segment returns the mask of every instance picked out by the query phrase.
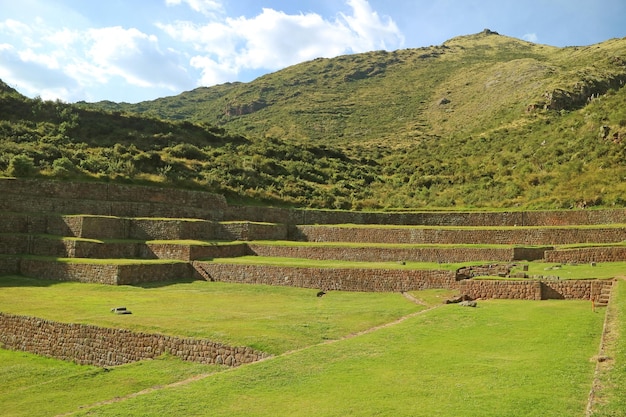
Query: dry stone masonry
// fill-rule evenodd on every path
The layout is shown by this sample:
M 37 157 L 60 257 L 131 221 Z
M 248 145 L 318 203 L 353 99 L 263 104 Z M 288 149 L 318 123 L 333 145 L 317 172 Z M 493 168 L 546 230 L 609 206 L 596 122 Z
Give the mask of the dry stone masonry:
M 267 358 L 269 354 L 246 347 L 233 347 L 205 340 L 134 332 L 127 330 L 100 327 L 89 325 L 70 323 L 62 323 L 33 317 L 12 315 L 0 312 L 0 347 L 7 349 L 18 350 L 75 362 L 79 364 L 102 366 L 114 366 L 147 359 L 153 359 L 167 353 L 185 360 L 208 364 L 224 365 L 233 367 Z
M 604 300 L 612 285 L 612 280 L 474 279 L 483 275 L 509 277 L 509 264 L 523 259 L 565 263 L 626 261 L 626 248 L 615 242 L 626 241 L 626 209 L 555 211 L 385 213 L 228 206 L 224 197 L 206 192 L 104 183 L 61 182 L 26 179 L 0 179 L 0 275 L 11 274 L 54 280 L 126 285 L 187 279 L 314 288 L 322 295 L 329 291 L 370 291 L 401 292 L 434 288 L 453 289 L 469 298 L 500 298 L 529 300 L 564 299 Z M 151 358 L 168 353 L 190 361 L 236 366 L 265 358 L 269 355 L 246 347 L 231 347 L 208 341 L 58 322 L 0 313 L 0 346 L 100 366 L 110 366 Z M 206 261 L 212 258 L 238 257 L 243 255 L 400 263 L 412 261 L 454 263 L 482 260 L 486 265 L 456 270 L 414 270 L 407 268 L 316 268 L 229 264 Z M 575 243 L 616 244 L 612 246 L 562 250 L 554 246 Z M 257 242 L 283 240 L 321 244 L 279 245 Z

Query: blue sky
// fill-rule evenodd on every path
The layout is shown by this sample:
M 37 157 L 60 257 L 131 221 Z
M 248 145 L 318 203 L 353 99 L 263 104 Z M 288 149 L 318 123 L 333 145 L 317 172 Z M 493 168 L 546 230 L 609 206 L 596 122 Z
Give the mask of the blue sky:
M 249 81 L 259 76 L 307 60 L 383 49 L 390 50 L 438 45 L 455 36 L 477 33 L 487 28 L 505 35 L 554 46 L 581 46 L 626 36 L 626 0 L 0 0 L 0 79 L 27 96 L 70 102 L 103 100 L 135 102 L 173 95 L 198 87 L 236 81 Z

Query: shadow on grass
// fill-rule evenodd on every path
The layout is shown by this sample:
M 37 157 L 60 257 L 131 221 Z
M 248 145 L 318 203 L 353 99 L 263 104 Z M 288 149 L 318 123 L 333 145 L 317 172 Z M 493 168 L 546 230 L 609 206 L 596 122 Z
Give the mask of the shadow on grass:
M 171 285 L 190 284 L 199 281 L 204 281 L 204 280 L 192 278 L 181 278 L 181 279 L 166 281 L 156 282 L 140 283 L 129 285 L 129 286 L 146 289 L 167 287 Z
M 40 279 L 17 275 L 4 275 L 0 277 L 0 288 L 5 287 L 49 287 L 61 283 L 61 281 L 50 280 Z
M 18 275 L 0 275 L 0 288 L 17 287 L 48 287 L 70 281 L 47 280 L 47 279 L 34 278 Z M 197 281 L 202 281 L 202 280 L 191 278 L 180 278 L 182 279 L 159 282 L 153 282 L 128 285 L 128 286 L 147 289 L 154 288 L 159 288 L 166 287 L 171 285 L 190 284 Z M 105 286 L 109 284 L 101 284 Z

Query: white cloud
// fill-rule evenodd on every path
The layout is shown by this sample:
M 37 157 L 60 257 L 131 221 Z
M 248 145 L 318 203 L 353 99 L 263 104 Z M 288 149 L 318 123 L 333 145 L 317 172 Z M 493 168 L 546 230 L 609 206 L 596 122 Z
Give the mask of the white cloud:
M 352 10 L 351 14 L 340 13 L 335 19 L 325 19 L 317 13 L 288 14 L 265 7 L 260 14 L 251 18 L 229 18 L 200 25 L 187 21 L 178 21 L 172 24 L 156 25 L 176 41 L 192 44 L 197 54 L 189 60 L 191 65 L 202 70 L 201 85 L 211 85 L 236 78 L 241 72 L 251 70 L 275 70 L 304 61 L 320 57 L 333 57 L 344 53 L 363 52 L 379 49 L 395 49 L 403 44 L 404 39 L 400 31 L 391 18 L 382 18 L 372 9 L 367 0 L 348 0 L 347 4 Z M 166 0 L 178 3 L 183 0 Z
M 8 19 L 3 22 L 0 22 L 0 31 L 2 31 L 13 35 L 24 36 L 30 35 L 32 32 L 29 26 L 21 22 L 12 19 Z
M 35 63 L 45 68 L 52 69 L 60 69 L 59 63 L 55 56 L 51 54 L 38 54 L 30 49 L 19 51 L 18 55 L 20 59 L 24 62 L 30 62 Z
M 80 94 L 81 86 L 73 79 L 66 74 L 44 55 L 38 55 L 30 51 L 19 51 L 11 45 L 2 44 L 0 48 L 0 78 L 10 85 L 15 85 L 25 94 L 33 96 L 39 96 L 46 100 L 60 98 L 66 100 L 77 94 Z
M 156 36 L 146 34 L 134 28 L 126 29 L 119 26 L 75 31 L 67 29 L 53 30 L 41 22 L 30 26 L 19 22 L 0 22 L 0 33 L 8 34 L 10 43 L 5 44 L 0 53 L 0 78 L 11 84 L 15 84 L 28 95 L 39 95 L 46 99 L 51 95 L 58 94 L 55 98 L 71 101 L 83 99 L 84 87 L 93 87 L 100 84 L 112 82 L 115 77 L 122 78 L 127 85 L 145 88 L 159 88 L 175 92 L 194 87 L 195 83 L 185 67 L 187 59 L 177 52 L 170 49 L 162 50 Z M 25 42 L 21 35 L 26 33 L 37 38 L 39 43 Z
M 175 93 L 201 85 L 212 85 L 238 79 L 243 73 L 252 75 L 274 70 L 319 57 L 332 57 L 342 54 L 382 49 L 395 49 L 403 44 L 404 38 L 393 20 L 374 11 L 367 0 L 346 0 L 347 11 L 328 18 L 314 12 L 290 14 L 265 7 L 258 15 L 250 17 L 226 17 L 222 0 L 160 0 L 166 6 L 185 6 L 189 10 L 177 10 L 177 15 L 189 17 L 169 24 L 155 24 L 160 31 L 153 33 L 132 23 L 122 26 L 97 26 L 86 17 L 69 8 L 47 7 L 45 1 L 23 0 L 44 7 L 36 13 L 27 13 L 31 8 L 21 7 L 20 17 L 0 20 L 0 78 L 27 95 L 69 101 L 131 97 L 151 98 L 169 93 Z M 99 91 L 97 97 L 87 91 Z
M 122 77 L 129 84 L 147 88 L 152 87 L 163 87 L 174 91 L 190 86 L 191 81 L 183 65 L 179 54 L 171 50 L 162 51 L 156 36 L 146 34 L 134 28 L 126 29 L 119 27 L 110 27 L 99 29 L 91 29 L 87 32 L 89 45 L 87 53 L 90 62 L 104 75 Z
M 528 41 L 528 42 L 537 43 L 538 41 L 538 36 L 534 33 L 527 33 L 522 36 L 522 39 Z
M 381 19 L 376 12 L 372 9 L 367 0 L 348 0 L 348 4 L 353 8 L 353 16 L 340 14 L 347 23 L 352 32 L 357 35 L 353 39 L 357 45 L 355 52 L 369 51 L 369 50 L 394 48 L 403 43 L 404 39 L 395 23 L 391 18 Z
M 171 6 L 176 6 L 181 4 L 186 3 L 193 11 L 201 13 L 206 16 L 215 17 L 217 13 L 221 14 L 224 10 L 222 5 L 220 1 L 210 0 L 166 0 L 166 5 Z

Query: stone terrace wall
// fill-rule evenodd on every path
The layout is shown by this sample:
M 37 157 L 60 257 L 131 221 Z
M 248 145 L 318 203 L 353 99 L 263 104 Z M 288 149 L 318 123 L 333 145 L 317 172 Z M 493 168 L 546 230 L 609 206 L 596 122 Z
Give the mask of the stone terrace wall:
M 316 226 L 301 225 L 296 227 L 297 235 L 293 236 L 294 240 L 317 242 L 346 242 L 379 243 L 430 244 L 473 244 L 477 243 L 490 244 L 527 245 L 553 245 L 577 243 L 611 243 L 626 240 L 626 227 L 588 228 L 546 228 L 474 229 L 445 229 L 401 227 L 397 228 L 389 227 L 350 227 Z
M 217 224 L 216 228 L 215 239 L 224 240 L 287 240 L 289 237 L 289 226 L 285 224 L 256 223 L 245 221 L 241 222 L 227 222 Z
M 493 298 L 500 299 L 512 299 L 535 300 L 541 300 L 541 282 L 537 281 L 508 281 L 486 280 L 464 280 L 459 282 L 459 291 L 463 294 L 469 295 L 472 298 L 476 299 L 480 298 L 485 299 Z
M 31 259 L 25 258 L 20 261 L 20 274 L 29 277 L 59 281 L 72 281 L 88 283 L 95 283 L 113 285 L 128 285 L 155 282 L 163 282 L 189 279 L 194 276 L 193 270 L 190 264 L 186 262 L 163 263 L 153 264 L 131 264 L 123 265 L 92 263 L 64 263 L 39 259 Z
M 492 261 L 502 261 L 506 262 L 514 260 L 514 252 L 512 248 L 492 249 L 466 248 L 459 249 L 455 248 L 413 248 L 409 249 L 397 248 L 363 247 L 310 247 L 288 246 L 276 246 L 249 244 L 251 250 L 255 255 L 271 257 L 289 257 L 322 260 L 338 260 L 378 262 L 391 261 L 411 261 L 447 263 L 479 260 Z
M 597 300 L 601 293 L 603 287 L 610 287 L 614 284 L 612 280 L 557 280 L 555 281 L 542 281 L 542 299 L 570 299 L 593 300 Z
M 93 182 L 93 183 L 68 182 L 22 179 L 0 179 L 0 194 L 11 197 L 0 200 L 0 210 L 15 212 L 42 212 L 72 214 L 87 214 L 132 217 L 155 217 L 194 218 L 220 220 L 227 206 L 224 196 L 204 192 L 167 188 L 152 187 Z
M 2 213 L 2 218 L 0 222 L 0 233 L 15 233 L 48 234 L 57 236 L 102 239 L 168 240 L 285 240 L 289 238 L 289 226 L 285 224 L 270 224 L 247 222 L 229 222 L 221 223 L 212 221 L 187 219 L 124 218 L 120 217 L 81 215 L 35 215 L 27 213 Z
M 546 226 L 626 223 L 626 209 L 596 210 L 483 212 L 428 212 L 406 213 L 362 212 L 292 209 L 261 207 L 227 206 L 224 196 L 199 191 L 97 182 L 66 182 L 26 179 L 7 179 L 0 179 L 0 194 L 12 197 L 0 199 L 0 211 L 106 215 L 128 217 L 151 217 L 194 218 L 212 220 L 229 220 L 292 224 L 377 224 L 443 226 Z
M 254 254 L 245 243 L 204 245 L 196 245 L 172 243 L 150 243 L 125 241 L 103 243 L 85 240 L 61 239 L 45 236 L 21 234 L 0 234 L 0 254 L 7 255 L 24 255 L 45 256 L 65 258 L 118 259 L 166 259 L 186 261 L 222 257 L 234 257 Z
M 582 248 L 563 250 L 557 250 L 547 251 L 545 254 L 545 262 L 568 263 L 578 263 L 601 262 L 611 262 L 626 261 L 626 247 L 597 247 L 593 248 Z
M 551 299 L 574 299 L 587 300 L 596 299 L 600 295 L 601 291 L 604 286 L 611 286 L 613 282 L 609 280 L 572 280 L 550 281 L 537 281 L 533 280 L 517 281 L 479 280 L 464 280 L 459 282 L 458 287 L 460 292 L 469 296 L 475 299 L 480 298 L 487 299 L 491 298 L 506 299 L 540 300 Z
M 403 225 L 446 226 L 553 226 L 574 225 L 615 224 L 626 223 L 626 209 L 596 210 L 542 211 L 486 212 L 427 212 L 405 213 L 361 212 L 292 209 L 261 207 L 230 206 L 224 214 L 224 220 L 246 220 L 260 222 L 297 224 L 380 224 Z
M 19 274 L 20 268 L 20 263 L 21 259 L 19 257 L 11 256 L 0 256 L 0 276 L 5 275 L 14 275 Z
M 152 359 L 166 353 L 176 356 L 184 360 L 210 364 L 221 364 L 234 367 L 242 364 L 251 363 L 270 356 L 267 354 L 248 347 L 233 347 L 205 340 L 173 337 L 156 334 L 148 334 L 119 329 L 105 328 L 89 325 L 61 323 L 37 318 L 0 313 L 0 344 L 3 348 L 22 351 L 59 359 L 73 361 L 79 364 L 102 366 L 114 366 L 147 359 Z
M 427 270 L 390 270 L 347 268 L 294 268 L 271 266 L 221 264 L 194 262 L 194 267 L 202 278 L 213 281 L 231 282 L 236 283 L 290 286 L 328 290 L 375 292 L 395 292 L 436 288 L 455 288 L 456 283 L 455 272 L 451 271 Z

